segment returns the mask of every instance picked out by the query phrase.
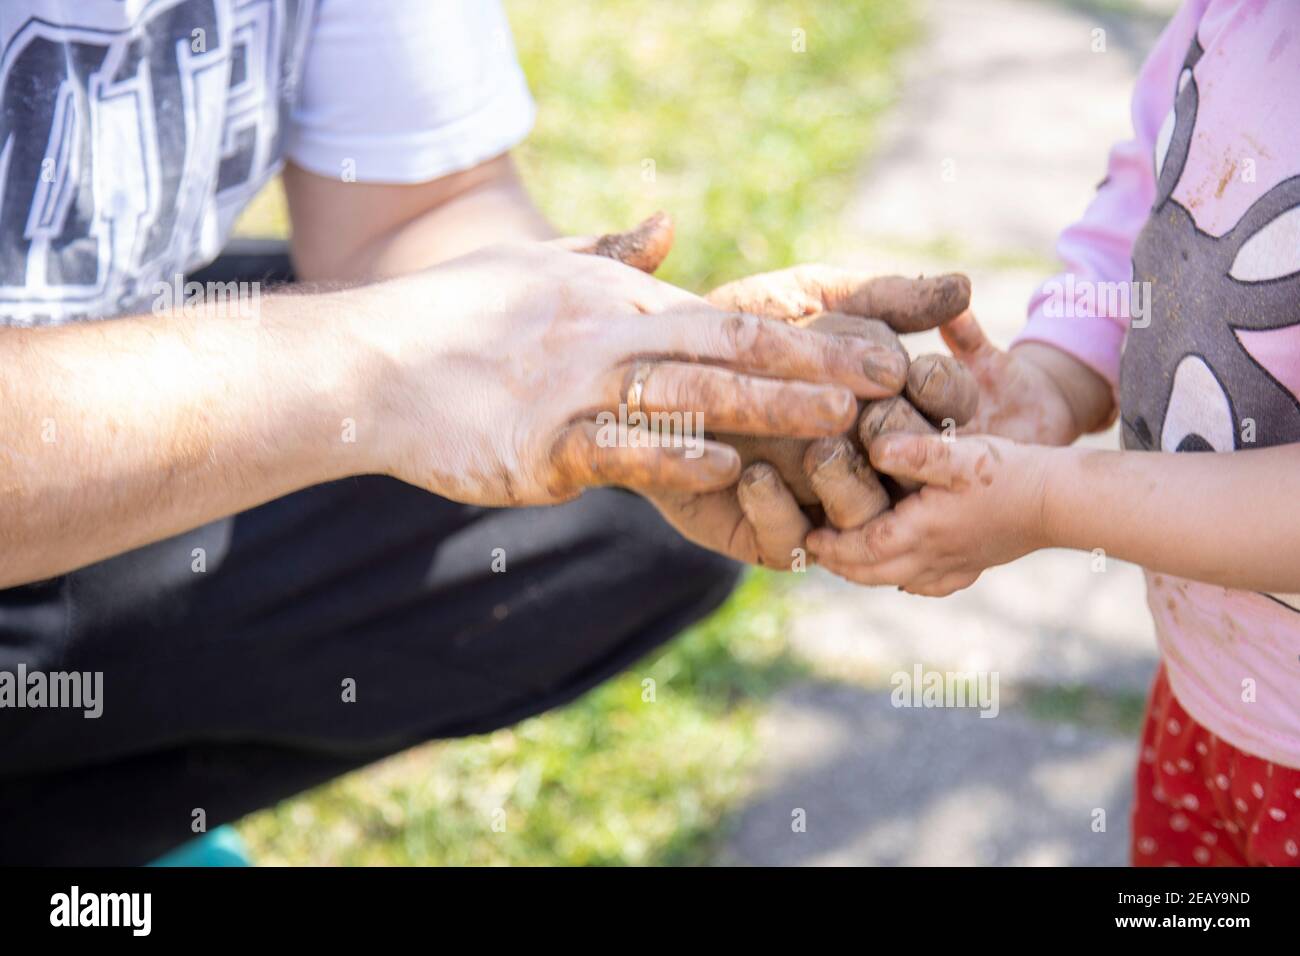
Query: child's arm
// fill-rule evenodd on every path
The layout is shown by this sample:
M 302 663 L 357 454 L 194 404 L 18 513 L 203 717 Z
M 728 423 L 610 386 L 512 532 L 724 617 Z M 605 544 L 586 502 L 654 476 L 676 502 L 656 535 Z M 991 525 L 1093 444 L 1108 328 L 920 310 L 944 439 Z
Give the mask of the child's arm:
M 1051 545 L 1089 550 L 1100 548 L 1112 555 L 1149 569 L 1229 588 L 1288 593 L 1300 590 L 1300 452 L 1300 445 L 1285 445 L 1226 454 L 1076 450 L 1049 459 L 1044 514 Z
M 1048 546 L 1093 550 L 1157 571 L 1231 588 L 1271 592 L 1300 592 L 1300 444 L 1228 454 L 1200 453 L 1119 452 L 1026 445 L 980 435 L 945 443 L 939 436 L 895 435 L 878 438 L 870 448 L 871 462 L 879 471 L 924 482 L 926 487 L 868 525 L 850 532 L 816 531 L 808 539 L 809 550 L 830 570 L 863 584 L 896 584 L 911 592 L 940 596 L 970 585 L 983 570 Z

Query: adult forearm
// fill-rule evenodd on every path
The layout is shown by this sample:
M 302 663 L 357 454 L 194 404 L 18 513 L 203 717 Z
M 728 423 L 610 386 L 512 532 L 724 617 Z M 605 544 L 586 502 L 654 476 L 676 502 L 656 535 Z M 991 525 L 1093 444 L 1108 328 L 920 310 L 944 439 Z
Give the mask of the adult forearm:
M 1051 546 L 1104 550 L 1107 554 L 1158 571 L 1226 587 L 1287 593 L 1300 591 L 1300 498 L 1300 445 L 1227 453 L 1104 452 L 1079 449 L 1052 450 L 1045 495 L 1044 520 Z
M 357 444 L 348 441 L 346 418 L 362 416 L 360 351 L 348 342 L 344 316 L 364 307 L 365 292 L 269 297 L 261 301 L 258 319 L 165 313 L 46 329 L 0 328 L 0 587 L 50 577 L 255 505 L 311 484 L 365 469 Z
M 507 155 L 428 183 L 401 185 L 349 182 L 318 175 L 291 164 L 284 170 L 284 182 L 291 216 L 293 253 L 299 277 L 309 281 L 367 281 L 412 273 L 494 243 L 553 238 L 554 232 L 534 206 Z
M 406 222 L 367 245 L 356 259 L 354 277 L 368 279 L 398 276 L 444 262 L 488 245 L 501 242 L 550 239 L 557 235 L 533 204 L 522 184 L 513 175 L 473 188 Z

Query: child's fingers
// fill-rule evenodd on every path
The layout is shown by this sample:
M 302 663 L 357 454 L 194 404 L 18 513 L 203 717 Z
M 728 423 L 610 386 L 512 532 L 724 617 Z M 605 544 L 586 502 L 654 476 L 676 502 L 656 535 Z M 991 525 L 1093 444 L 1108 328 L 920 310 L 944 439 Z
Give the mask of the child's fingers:
M 820 439 L 811 443 L 804 456 L 804 469 L 831 525 L 839 529 L 857 528 L 887 509 L 890 503 L 889 495 L 876 475 L 847 438 Z
M 741 508 L 754 532 L 761 563 L 766 567 L 791 570 L 798 549 L 802 549 L 811 524 L 791 492 L 781 479 L 775 468 L 765 462 L 758 462 L 746 468 L 741 477 L 737 491 Z
M 974 416 L 979 398 L 978 385 L 969 370 L 954 357 L 940 354 L 921 356 L 910 364 L 905 394 L 907 398 L 933 424 L 940 426 L 948 419 L 956 425 L 964 425 Z
M 820 561 L 831 560 L 844 564 L 867 565 L 885 565 L 902 558 L 910 558 L 915 550 L 915 535 L 906 522 L 900 521 L 896 511 L 888 511 L 859 528 L 841 532 L 819 527 L 807 536 L 807 549 Z
M 908 591 L 907 583 L 914 577 L 916 570 L 914 562 L 906 559 L 901 559 L 878 565 L 870 565 L 856 564 L 818 556 L 818 563 L 828 571 L 854 583 L 866 586 L 901 586 Z
M 997 351 L 996 347 L 987 339 L 973 312 L 968 309 L 958 316 L 940 327 L 939 331 L 945 343 L 956 357 L 965 361 L 975 358 L 980 358 Z
M 940 436 L 896 433 L 878 436 L 868 447 L 869 460 L 874 468 L 893 477 L 924 485 L 935 485 L 946 488 L 954 487 L 963 472 L 956 451 L 957 443 L 945 441 Z
M 897 433 L 922 434 L 935 434 L 937 430 L 903 397 L 894 397 L 867 404 L 859 420 L 858 429 L 859 440 L 864 448 L 869 448 L 872 442 L 881 435 Z M 905 478 L 896 478 L 896 483 L 901 490 L 908 493 L 918 490 L 920 485 Z
M 674 225 L 670 216 L 663 212 L 657 212 L 629 231 L 598 236 L 568 237 L 553 241 L 554 245 L 576 252 L 611 258 L 648 273 L 654 273 L 670 251 L 674 240 Z
M 963 571 L 946 573 L 936 576 L 922 577 L 913 582 L 903 584 L 902 589 L 908 593 L 928 597 L 945 597 L 970 586 L 978 579 L 979 574 Z

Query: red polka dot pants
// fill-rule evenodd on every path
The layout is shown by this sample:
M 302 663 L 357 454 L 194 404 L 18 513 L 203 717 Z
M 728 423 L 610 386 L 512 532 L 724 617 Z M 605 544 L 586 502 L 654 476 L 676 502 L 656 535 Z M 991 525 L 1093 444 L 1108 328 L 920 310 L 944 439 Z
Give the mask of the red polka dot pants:
M 1194 721 L 1174 697 L 1162 665 L 1153 686 L 1142 736 L 1132 823 L 1131 859 L 1135 866 L 1195 866 L 1300 865 L 1300 772 L 1253 756 L 1230 745 Z

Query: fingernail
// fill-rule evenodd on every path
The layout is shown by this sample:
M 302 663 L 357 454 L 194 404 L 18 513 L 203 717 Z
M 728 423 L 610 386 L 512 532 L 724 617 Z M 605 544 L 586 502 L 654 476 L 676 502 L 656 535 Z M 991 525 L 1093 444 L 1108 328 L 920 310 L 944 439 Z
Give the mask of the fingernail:
M 724 446 L 720 448 L 708 445 L 699 450 L 704 460 L 703 465 L 717 480 L 728 479 L 738 472 L 740 467 L 739 455 L 732 448 Z
M 942 284 L 942 295 L 947 311 L 955 316 L 969 307 L 972 286 L 969 277 L 961 273 L 949 273 L 940 277 Z

